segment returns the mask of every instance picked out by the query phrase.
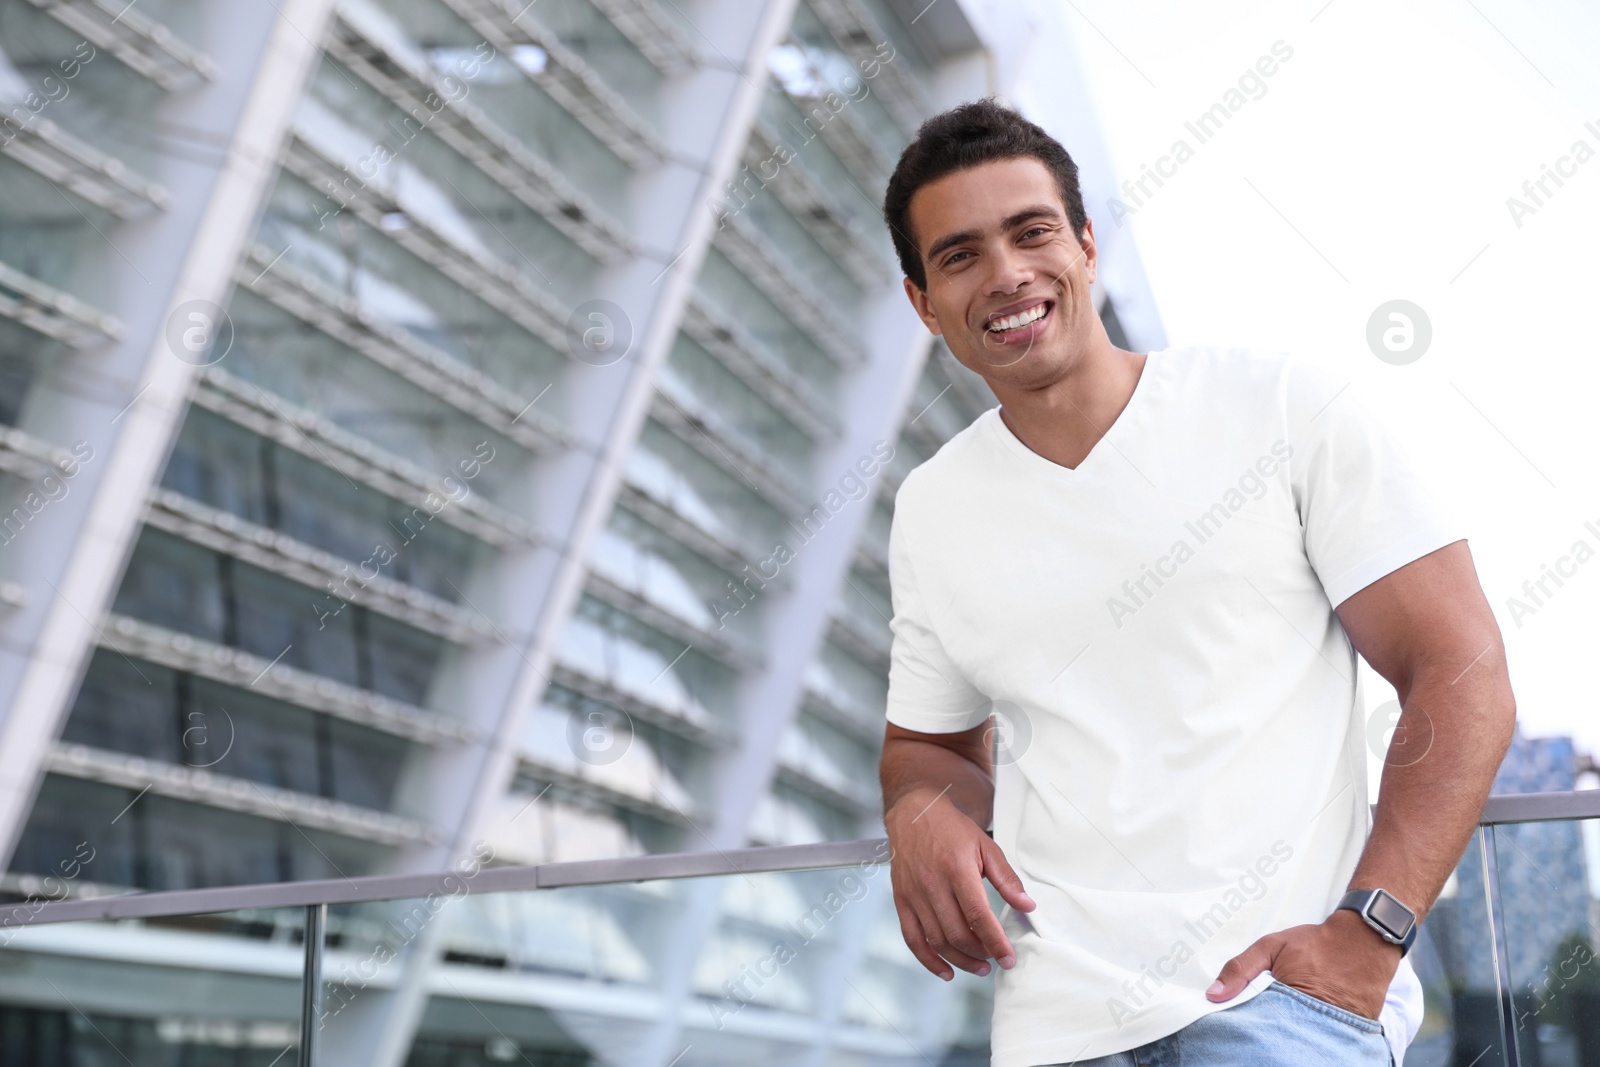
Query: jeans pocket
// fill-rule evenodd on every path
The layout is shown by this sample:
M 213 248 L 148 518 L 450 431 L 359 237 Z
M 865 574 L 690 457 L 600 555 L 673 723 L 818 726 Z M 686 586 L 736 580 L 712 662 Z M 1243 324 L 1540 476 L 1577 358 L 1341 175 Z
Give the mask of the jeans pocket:
M 1382 1034 L 1383 1030 L 1382 1025 L 1379 1021 L 1356 1013 L 1281 982 L 1275 979 L 1268 988 L 1281 993 L 1295 1000 L 1309 1009 L 1339 1021 L 1353 1028 L 1369 1034 Z

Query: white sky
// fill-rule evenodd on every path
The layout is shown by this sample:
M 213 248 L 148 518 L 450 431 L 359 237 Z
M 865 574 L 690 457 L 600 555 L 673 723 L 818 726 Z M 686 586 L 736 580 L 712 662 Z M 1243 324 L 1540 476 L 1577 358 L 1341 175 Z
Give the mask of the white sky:
M 1315 0 L 1299 3 L 1042 0 L 1059 6 L 1091 90 L 1116 173 L 1135 179 L 1181 136 L 1196 152 L 1126 223 L 1136 241 L 1171 344 L 1212 343 L 1298 351 L 1346 369 L 1362 399 L 1392 419 L 1465 522 L 1481 579 L 1505 634 L 1523 730 L 1532 735 L 1571 733 L 1583 748 L 1600 753 L 1600 704 L 1594 688 L 1600 655 L 1600 491 L 1596 317 L 1600 312 L 1600 30 L 1600 5 L 1569 0 Z M 1366 324 L 1375 307 L 1396 297 L 1416 302 L 1432 320 L 1432 346 L 1409 366 L 1384 364 L 1366 347 Z M 1210 107 L 1280 39 L 1294 52 L 1215 137 L 1202 144 L 1183 126 Z M 1582 538 L 1597 554 L 1533 613 L 1515 622 L 1507 601 Z M 1505 202 L 1582 139 L 1596 154 L 1517 227 Z M 1067 49 L 1042 35 L 1026 44 L 1026 69 L 1074 61 Z M 1103 243 L 1116 226 L 1102 199 L 1088 205 Z M 1393 696 L 1373 675 L 1369 706 Z

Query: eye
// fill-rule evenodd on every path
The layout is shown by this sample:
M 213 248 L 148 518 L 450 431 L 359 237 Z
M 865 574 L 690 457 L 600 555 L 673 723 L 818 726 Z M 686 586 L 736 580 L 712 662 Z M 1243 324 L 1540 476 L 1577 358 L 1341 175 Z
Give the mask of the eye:
M 1048 227 L 1042 226 L 1031 227 L 1022 234 L 1022 238 L 1026 239 L 1030 236 L 1036 234 L 1046 234 L 1050 232 Z
M 944 260 L 944 265 L 949 266 L 957 262 L 961 256 L 970 255 L 970 252 L 960 251 L 951 255 Z

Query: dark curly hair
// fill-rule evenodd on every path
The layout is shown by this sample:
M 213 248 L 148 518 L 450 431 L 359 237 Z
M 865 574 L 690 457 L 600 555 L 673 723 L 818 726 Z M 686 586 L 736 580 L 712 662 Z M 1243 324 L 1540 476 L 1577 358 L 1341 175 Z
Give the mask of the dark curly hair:
M 904 149 L 886 188 L 883 210 L 903 272 L 920 289 L 926 291 L 926 276 L 921 256 L 910 234 L 909 203 L 917 190 L 952 173 L 992 161 L 1021 157 L 1037 158 L 1055 177 L 1065 210 L 1077 238 L 1082 238 L 1087 217 L 1078 180 L 1078 168 L 1063 146 L 1040 127 L 990 97 L 960 105 L 927 119 L 919 128 L 916 138 Z

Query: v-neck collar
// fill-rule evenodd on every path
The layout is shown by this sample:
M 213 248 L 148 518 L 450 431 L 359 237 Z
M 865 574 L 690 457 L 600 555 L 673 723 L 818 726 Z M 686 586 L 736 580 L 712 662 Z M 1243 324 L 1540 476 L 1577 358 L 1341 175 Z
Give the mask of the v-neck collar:
M 991 429 L 1004 446 L 1017 455 L 1025 463 L 1051 477 L 1063 478 L 1082 477 L 1088 469 L 1103 462 L 1099 458 L 1103 452 L 1116 447 L 1113 437 L 1121 433 L 1124 426 L 1137 418 L 1147 395 L 1153 390 L 1153 380 L 1159 372 L 1158 359 L 1164 368 L 1165 361 L 1158 358 L 1164 354 L 1164 350 L 1148 352 L 1134 389 L 1123 409 L 1076 467 L 1066 467 L 1035 452 L 1017 437 L 1000 416 L 1001 405 L 990 408 L 986 414 Z

